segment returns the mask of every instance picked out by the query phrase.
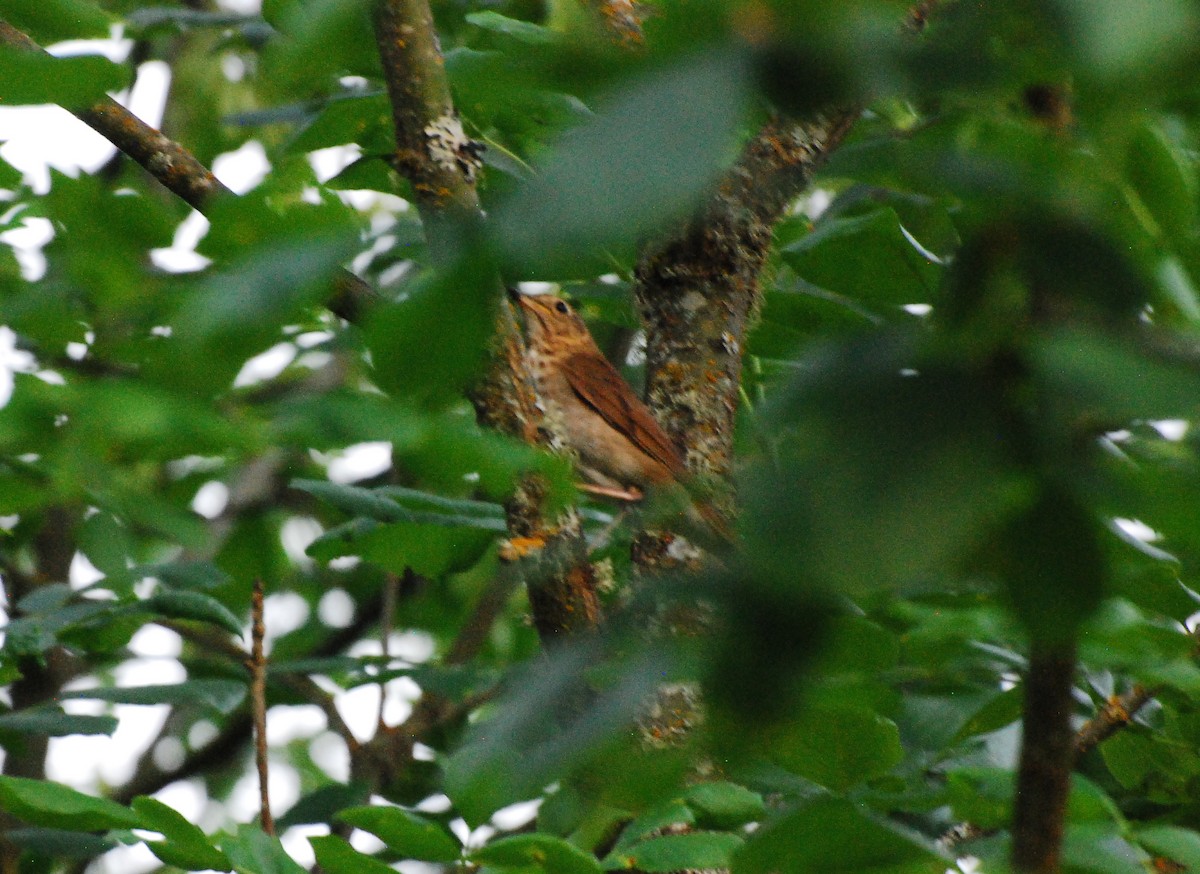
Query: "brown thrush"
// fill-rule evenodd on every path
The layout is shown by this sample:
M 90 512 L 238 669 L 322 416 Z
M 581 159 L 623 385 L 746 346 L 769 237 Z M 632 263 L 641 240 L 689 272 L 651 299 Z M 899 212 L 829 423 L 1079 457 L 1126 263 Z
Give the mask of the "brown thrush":
M 551 432 L 560 436 L 578 456 L 580 472 L 592 483 L 591 491 L 636 501 L 644 487 L 667 484 L 686 476 L 681 454 L 625 380 L 600 351 L 582 320 L 563 299 L 547 294 L 531 296 L 513 292 L 512 296 L 524 311 L 528 338 L 527 359 Z

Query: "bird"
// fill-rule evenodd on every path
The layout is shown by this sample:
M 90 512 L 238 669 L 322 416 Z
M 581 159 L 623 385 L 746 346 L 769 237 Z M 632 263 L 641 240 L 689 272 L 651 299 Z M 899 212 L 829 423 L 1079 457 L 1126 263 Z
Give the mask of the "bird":
M 688 473 L 682 453 L 622 376 L 601 352 L 587 327 L 568 302 L 553 294 L 529 295 L 510 289 L 509 296 L 523 310 L 527 340 L 525 357 L 550 432 L 560 437 L 577 456 L 577 468 L 586 480 L 579 488 L 590 493 L 630 502 L 640 501 L 648 489 L 689 506 L 685 514 L 724 541 L 732 539 L 728 524 L 708 502 L 693 502 L 687 491 Z

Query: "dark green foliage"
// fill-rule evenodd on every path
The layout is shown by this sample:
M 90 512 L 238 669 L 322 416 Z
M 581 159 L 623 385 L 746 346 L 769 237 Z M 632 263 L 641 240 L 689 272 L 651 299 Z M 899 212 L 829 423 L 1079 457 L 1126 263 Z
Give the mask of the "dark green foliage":
M 1200 608 L 1200 292 L 1200 8 L 1190 0 L 942 2 L 917 29 L 903 0 L 659 0 L 639 45 L 615 45 L 575 3 L 493 0 L 434 2 L 446 72 L 466 134 L 486 146 L 478 183 L 485 219 L 430 249 L 393 159 L 395 129 L 365 0 L 266 0 L 261 16 L 128 0 L 2 0 L 0 16 L 44 44 L 103 35 L 118 21 L 137 42 L 134 59 L 166 61 L 174 79 L 163 128 L 206 162 L 253 139 L 272 166 L 253 191 L 209 203 L 203 269 L 175 274 L 156 265 L 188 210 L 132 166 L 51 178 L 37 193 L 0 160 L 0 233 L 42 217 L 52 226 L 44 276 L 23 275 L 9 238 L 0 241 L 0 322 L 32 358 L 0 412 L 0 567 L 7 617 L 0 649 L 3 851 L 34 872 L 58 871 L 139 840 L 171 869 L 296 874 L 313 859 L 332 874 L 385 871 L 401 860 L 499 874 L 592 874 L 603 870 L 941 874 L 966 854 L 1005 870 L 1030 642 L 1079 644 L 1070 716 L 1076 728 L 1139 683 L 1154 699 L 1076 764 L 1067 812 L 1063 870 L 1101 874 L 1200 867 L 1200 666 L 1185 621 Z M 480 427 L 463 396 L 486 366 L 502 279 L 561 282 L 605 348 L 624 352 L 639 322 L 630 292 L 639 254 L 694 213 L 769 114 L 863 110 L 801 200 L 778 221 L 747 333 L 735 455 L 740 547 L 703 575 L 638 581 L 629 551 L 635 517 L 575 494 L 567 461 Z M 177 745 L 219 812 L 247 771 L 245 633 L 254 580 L 290 626 L 271 641 L 268 692 L 273 728 L 326 694 L 388 689 L 386 747 L 326 734 L 272 743 L 271 767 L 295 774 L 299 801 L 276 814 L 290 850 L 299 826 L 330 825 L 297 860 L 256 824 L 195 822 L 145 792 L 172 783 L 154 756 Z M 601 631 L 541 650 L 508 548 L 507 502 L 527 474 L 544 486 L 546 520 L 579 500 L 595 557 L 606 560 Z M 122 803 L 29 775 L 45 739 L 114 734 L 130 705 L 172 708 Z M 0 51 L 0 103 L 83 106 L 134 81 L 135 61 Z M 182 678 L 144 684 L 126 682 L 142 629 L 153 624 L 180 634 Z M 324 308 L 347 265 L 380 291 L 380 300 L 351 326 Z M 373 441 L 390 446 L 390 459 L 368 472 L 341 469 L 340 454 Z M 947 850 L 938 836 L 967 820 L 987 834 Z M 318 177 L 310 153 L 349 145 L 342 164 Z M 511 826 L 498 810 L 540 799 L 534 823 Z M 347 778 L 320 749 L 328 741 L 354 763 Z M 77 554 L 100 574 L 88 583 L 67 571 Z M 386 657 L 370 645 L 386 627 L 400 640 Z M 7 332 L 0 335 L 0 400 L 7 395 Z M 456 820 L 497 827 L 462 841 Z M 344 718 L 376 708 L 341 700 Z

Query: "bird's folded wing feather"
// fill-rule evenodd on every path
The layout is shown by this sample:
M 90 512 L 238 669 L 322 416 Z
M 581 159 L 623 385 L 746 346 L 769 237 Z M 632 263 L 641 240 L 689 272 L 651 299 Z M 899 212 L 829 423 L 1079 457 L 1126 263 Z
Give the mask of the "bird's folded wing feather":
M 679 451 L 613 366 L 604 358 L 581 354 L 571 356 L 564 361 L 563 370 L 572 389 L 581 400 L 599 414 L 608 424 L 629 437 L 636 446 L 669 469 L 676 477 L 684 473 L 684 465 Z

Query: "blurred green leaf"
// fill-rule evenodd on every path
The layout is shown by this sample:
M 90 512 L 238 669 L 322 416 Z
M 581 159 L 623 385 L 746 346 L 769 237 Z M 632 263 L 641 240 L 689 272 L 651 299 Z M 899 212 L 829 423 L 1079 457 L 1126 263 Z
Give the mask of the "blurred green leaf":
M 999 570 L 1016 613 L 1027 626 L 1035 641 L 1055 642 L 1073 639 L 1083 621 L 1099 604 L 1104 594 L 1107 580 L 1107 570 L 1100 546 L 1096 522 L 1076 499 L 1049 486 L 1029 509 L 1014 520 L 1004 534 L 1002 555 L 998 558 Z
M 761 795 L 735 783 L 720 781 L 697 784 L 688 790 L 685 797 L 687 805 L 695 812 L 698 824 L 703 828 L 731 829 L 762 818 L 766 809 Z
M 351 847 L 347 841 L 335 835 L 309 837 L 309 841 L 314 851 L 317 862 L 323 870 L 336 874 L 384 874 L 395 869 L 381 861 L 359 852 Z
M 1162 229 L 1173 237 L 1187 236 L 1195 226 L 1197 215 L 1197 197 L 1200 192 L 1194 160 L 1188 156 L 1180 146 L 1171 140 L 1161 126 L 1147 123 L 1136 131 L 1130 143 L 1126 167 L 1131 183 Z
M 731 151 L 733 135 L 744 110 L 746 75 L 742 60 L 730 52 L 712 51 L 646 78 L 596 115 L 594 120 L 574 130 L 561 143 L 554 156 L 494 215 L 496 239 L 503 257 L 516 274 L 548 278 L 571 278 L 589 275 L 578 272 L 583 264 L 595 263 L 598 250 L 622 247 L 682 216 L 705 195 Z
M 112 838 L 88 833 L 45 828 L 21 828 L 8 830 L 6 837 L 16 846 L 33 853 L 70 859 L 88 860 L 105 853 L 119 846 L 118 842 Z
M 752 836 L 733 860 L 732 874 L 802 874 L 806 872 L 843 872 L 876 870 L 894 872 L 943 874 L 950 860 L 918 837 L 891 823 L 877 819 L 862 808 L 845 799 L 819 798 L 766 825 Z
M 458 860 L 463 853 L 459 842 L 441 825 L 400 808 L 371 805 L 350 808 L 342 811 L 337 816 L 337 820 L 372 833 L 379 838 L 395 852 L 406 858 L 435 862 L 450 862 Z
M 140 825 L 140 818 L 127 808 L 112 801 L 88 795 L 54 782 L 7 776 L 0 776 L 0 808 L 22 820 L 36 825 L 71 831 L 95 831 L 119 828 L 134 828 Z
M 366 801 L 369 794 L 369 786 L 363 782 L 353 782 L 348 784 L 334 783 L 323 786 L 304 796 L 281 817 L 277 821 L 277 827 L 282 830 L 298 825 L 305 825 L 315 823 L 332 823 L 336 815 L 346 808 L 360 805 Z M 271 668 L 278 668 L 277 664 L 272 661 Z
M 444 406 L 461 398 L 462 390 L 480 374 L 502 292 L 485 259 L 473 255 L 439 277 L 413 280 L 396 303 L 375 308 L 364 327 L 379 384 L 394 395 L 430 406 Z
M 327 87 L 340 75 L 353 74 L 378 76 L 379 65 L 370 18 L 370 4 L 362 0 L 319 0 L 312 2 L 297 0 L 267 0 L 262 7 L 263 18 L 281 34 L 267 46 L 263 60 L 271 81 L 276 89 L 304 93 Z
M 201 829 L 172 808 L 153 798 L 143 796 L 133 799 L 132 806 L 134 813 L 141 818 L 141 827 L 161 834 L 165 840 L 149 840 L 145 843 L 155 855 L 165 863 L 184 870 L 197 871 L 208 870 L 229 871 L 232 867 L 228 858 L 220 850 L 216 849 Z
M 356 143 L 368 155 L 388 154 L 394 147 L 394 134 L 390 107 L 386 95 L 380 92 L 346 97 L 330 101 L 311 122 L 298 133 L 288 146 L 291 151 L 307 152 L 347 143 Z
M 503 34 L 523 43 L 535 44 L 547 44 L 555 42 L 560 37 L 554 31 L 528 22 L 510 18 L 492 10 L 481 11 L 464 16 L 467 21 L 481 28 Z
M 178 705 L 199 703 L 219 713 L 230 713 L 246 695 L 246 684 L 238 681 L 217 679 L 191 679 L 178 684 L 154 684 L 126 687 L 99 687 L 73 690 L 62 694 L 62 698 L 73 699 L 97 700 L 123 704 L 152 706 L 162 704 Z
M 1147 849 L 1187 868 L 1200 867 L 1200 834 L 1192 830 L 1170 825 L 1152 825 L 1137 830 L 1137 842 Z
M 892 721 L 862 707 L 846 706 L 837 707 L 815 706 L 808 709 L 794 725 L 789 726 L 786 739 L 779 743 L 773 758 L 787 769 L 836 791 L 842 791 L 888 772 L 903 758 L 898 729 Z
M 608 866 L 609 870 L 619 870 L 633 868 L 648 872 L 668 872 L 691 869 L 727 868 L 732 856 L 743 843 L 743 839 L 737 835 L 715 832 L 693 832 L 693 833 L 653 837 L 635 845 L 616 859 L 611 860 Z
M 300 874 L 306 870 L 293 860 L 283 848 L 278 838 L 266 835 L 257 825 L 240 824 L 235 834 L 223 833 L 220 837 L 219 848 L 233 865 L 235 870 L 253 871 L 257 874 Z
M 1038 377 L 1058 402 L 1065 405 L 1064 416 L 1077 416 L 1116 427 L 1133 418 L 1186 418 L 1195 414 L 1200 396 L 1200 372 L 1162 360 L 1151 352 L 1086 329 L 1067 328 L 1039 336 L 1030 351 L 1031 363 Z
M 899 305 L 934 301 L 941 274 L 940 265 L 923 249 L 903 226 L 894 210 L 887 208 L 860 216 L 820 221 L 811 233 L 785 248 L 781 253 L 784 260 L 802 279 L 819 288 L 871 304 Z
M 1021 718 L 1024 700 L 1024 687 L 1016 686 L 993 696 L 964 722 L 955 735 L 957 741 L 998 730 L 1015 722 Z
M 983 541 L 997 521 L 1020 506 L 1027 493 L 1026 475 L 1015 462 L 1016 447 L 998 413 L 1003 407 L 991 378 L 917 352 L 901 337 L 884 335 L 857 340 L 808 356 L 804 370 L 764 409 L 763 424 L 779 434 L 775 464 L 750 469 L 744 479 L 744 555 L 765 587 L 784 598 L 800 598 L 829 586 L 853 596 L 893 585 L 915 575 L 957 566 Z M 802 567 L 793 560 L 796 554 L 806 556 Z M 778 543 L 791 543 L 789 551 L 776 549 Z
M 119 727 L 116 718 L 109 716 L 70 714 L 56 708 L 47 707 L 30 709 L 0 714 L 0 732 L 10 732 L 58 737 L 73 735 L 110 735 Z
M 199 592 L 182 590 L 160 590 L 159 592 L 142 602 L 146 609 L 156 614 L 170 618 L 206 622 L 217 626 L 232 634 L 241 636 L 243 630 L 242 623 L 228 608 L 211 596 Z
M 0 101 L 7 105 L 36 104 L 55 104 L 69 108 L 86 108 L 106 97 L 106 92 L 118 90 L 127 84 L 127 73 L 123 68 L 104 57 L 93 55 L 59 57 L 0 46 Z
M 562 839 L 548 835 L 530 834 L 501 838 L 470 854 L 472 861 L 502 868 L 541 872 L 548 874 L 599 874 L 602 870 L 595 858 Z
M 87 0 L 6 0 L 3 10 L 5 19 L 15 26 L 25 30 L 36 40 L 48 44 L 68 39 L 103 38 L 108 36 L 113 17 L 97 5 Z

